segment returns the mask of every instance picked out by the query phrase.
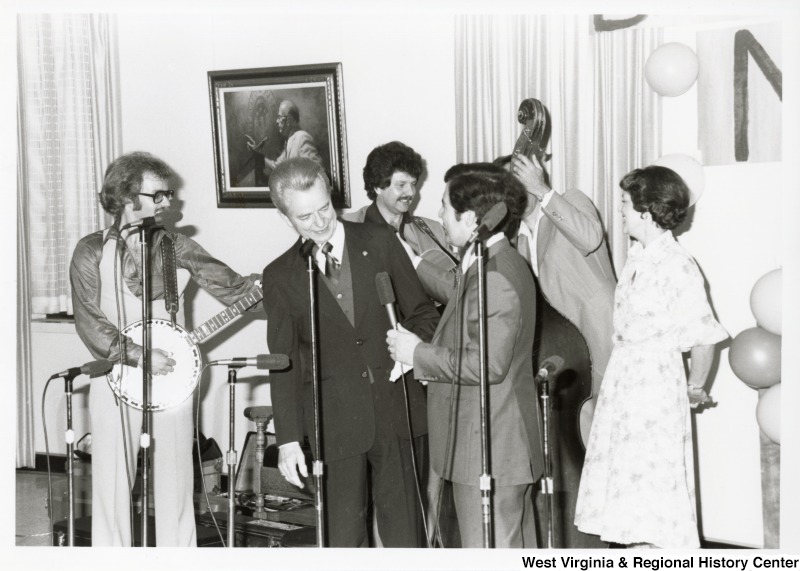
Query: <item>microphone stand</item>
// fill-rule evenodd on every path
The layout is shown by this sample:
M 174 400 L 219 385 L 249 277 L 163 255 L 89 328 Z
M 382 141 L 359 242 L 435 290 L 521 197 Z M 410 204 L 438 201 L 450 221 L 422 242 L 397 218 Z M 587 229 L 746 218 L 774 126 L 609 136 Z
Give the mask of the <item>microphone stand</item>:
M 317 544 L 320 548 L 324 547 L 324 539 L 325 535 L 324 522 L 323 479 L 324 467 L 322 457 L 320 410 L 319 395 L 320 391 L 318 353 L 317 308 L 316 281 L 315 277 L 316 263 L 313 255 L 307 255 L 307 269 L 309 277 L 310 327 L 311 336 L 312 366 L 312 392 L 314 431 L 315 435 L 313 473 L 315 488 L 316 526 L 317 534 Z
M 477 259 L 478 269 L 478 289 L 480 380 L 479 388 L 480 392 L 480 403 L 481 454 L 482 470 L 479 483 L 481 494 L 481 504 L 484 548 L 493 548 L 492 524 L 493 526 L 491 496 L 492 479 L 490 471 L 490 461 L 489 420 L 487 411 L 488 395 L 488 349 L 486 333 L 487 327 L 486 292 L 484 258 L 484 243 L 479 240 L 475 242 L 474 251 Z
M 142 429 L 140 439 L 140 447 L 142 451 L 142 501 L 141 524 L 141 546 L 146 548 L 148 541 L 148 518 L 149 478 L 150 460 L 149 456 L 150 440 L 150 353 L 150 336 L 149 323 L 150 317 L 149 288 L 149 250 L 147 240 L 147 233 L 150 228 L 146 225 L 142 225 L 139 229 L 142 265 L 142 345 L 143 349 L 142 362 L 142 393 L 143 397 L 142 408 Z
M 541 490 L 544 495 L 547 536 L 547 548 L 553 548 L 554 528 L 554 490 L 552 474 L 551 418 L 552 406 L 550 394 L 549 379 L 547 372 L 544 368 L 540 373 L 544 372 L 539 384 L 543 421 L 543 429 L 542 433 L 543 445 L 544 467 L 543 475 L 541 479 Z
M 73 376 L 69 375 L 65 377 L 66 411 L 66 420 L 67 424 L 65 434 L 65 438 L 67 457 L 67 479 L 68 501 L 68 546 L 74 547 L 75 530 L 74 489 L 74 467 L 73 463 L 74 449 L 74 433 L 72 419 Z
M 229 449 L 227 453 L 228 477 L 228 506 L 227 548 L 235 548 L 235 467 L 237 463 L 237 452 L 235 448 L 235 386 L 237 379 L 237 366 L 231 365 L 228 370 L 229 402 Z M 260 472 L 260 465 L 258 469 Z

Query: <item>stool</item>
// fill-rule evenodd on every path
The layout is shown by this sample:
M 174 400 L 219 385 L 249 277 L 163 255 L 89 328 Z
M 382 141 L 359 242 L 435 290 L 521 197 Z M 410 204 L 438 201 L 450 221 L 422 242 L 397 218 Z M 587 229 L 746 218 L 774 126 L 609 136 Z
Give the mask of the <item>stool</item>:
M 264 495 L 262 491 L 261 480 L 261 474 L 266 446 L 266 428 L 273 416 L 273 410 L 271 406 L 256 406 L 245 408 L 244 413 L 245 417 L 255 422 L 256 428 L 255 464 L 254 477 L 255 509 L 252 517 L 259 519 L 266 519 L 266 511 L 264 507 Z

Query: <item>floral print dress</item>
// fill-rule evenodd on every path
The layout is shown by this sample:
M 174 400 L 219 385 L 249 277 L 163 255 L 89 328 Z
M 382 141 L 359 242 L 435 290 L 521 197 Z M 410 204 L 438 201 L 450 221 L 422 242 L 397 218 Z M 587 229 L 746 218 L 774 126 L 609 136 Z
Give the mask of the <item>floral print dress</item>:
M 707 299 L 703 278 L 694 260 L 668 231 L 644 248 L 638 241 L 631 248 L 615 292 L 614 347 L 599 393 L 580 484 L 575 523 L 581 531 L 598 535 L 605 541 L 627 544 L 648 543 L 664 548 L 696 548 L 700 545 L 696 521 L 692 436 L 686 379 L 682 354 L 695 346 L 714 344 L 729 336 L 715 319 Z

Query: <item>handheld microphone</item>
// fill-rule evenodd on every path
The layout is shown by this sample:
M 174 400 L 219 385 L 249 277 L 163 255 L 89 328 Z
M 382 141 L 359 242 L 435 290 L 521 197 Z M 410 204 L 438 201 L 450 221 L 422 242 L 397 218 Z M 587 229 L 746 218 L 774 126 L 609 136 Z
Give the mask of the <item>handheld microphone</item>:
M 473 231 L 466 245 L 468 247 L 476 241 L 482 241 L 489 237 L 489 236 L 505 218 L 508 212 L 508 208 L 504 202 L 498 202 L 483 216 L 481 224 Z
M 98 360 L 87 363 L 80 367 L 74 367 L 53 375 L 49 379 L 62 378 L 66 378 L 71 379 L 82 374 L 87 374 L 92 378 L 107 374 L 112 370 L 113 364 L 107 360 Z
M 564 360 L 559 356 L 553 355 L 546 358 L 541 364 L 535 378 L 535 382 L 539 382 L 552 377 L 562 369 L 564 365 Z
M 163 226 L 164 224 L 177 222 L 183 218 L 183 214 L 178 211 L 172 210 L 164 210 L 157 213 L 153 216 L 145 217 L 127 224 L 122 227 L 121 230 L 136 228 L 150 228 Z
M 385 306 L 392 328 L 397 329 L 397 319 L 394 306 L 396 300 L 393 291 L 391 279 L 387 272 L 378 272 L 375 277 L 375 281 L 379 299 L 381 304 Z
M 254 366 L 259 369 L 276 370 L 282 370 L 289 367 L 289 358 L 283 354 L 265 354 L 250 358 L 240 357 L 218 360 L 210 362 L 208 366 L 223 365 L 231 367 L 238 368 L 249 366 Z

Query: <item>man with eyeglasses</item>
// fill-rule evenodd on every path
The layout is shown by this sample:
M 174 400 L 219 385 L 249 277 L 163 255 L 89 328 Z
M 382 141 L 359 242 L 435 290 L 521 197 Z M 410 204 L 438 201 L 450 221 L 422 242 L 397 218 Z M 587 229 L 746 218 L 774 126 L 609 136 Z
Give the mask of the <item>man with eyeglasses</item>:
M 297 105 L 290 100 L 283 100 L 279 106 L 276 122 L 278 130 L 284 141 L 283 151 L 274 160 L 264 157 L 264 170 L 266 177 L 275 169 L 278 164 L 289 158 L 303 157 L 311 160 L 324 167 L 322 159 L 318 151 L 312 135 L 300 128 L 300 114 Z M 249 149 L 256 153 L 260 152 L 259 147 L 250 138 L 247 144 Z
M 174 193 L 168 185 L 175 174 L 167 164 L 149 153 L 135 152 L 120 156 L 107 167 L 99 198 L 104 210 L 115 219 L 109 228 L 84 236 L 76 247 L 69 267 L 76 331 L 93 357 L 135 367 L 142 367 L 143 347 L 120 333 L 128 324 L 141 320 L 142 266 L 139 230 L 125 226 L 164 213 L 170 208 Z M 97 377 L 90 384 L 89 406 L 92 428 L 92 546 L 131 546 L 130 486 L 134 478 L 141 426 L 141 411 L 120 403 L 104 377 Z M 153 440 L 153 490 L 156 519 L 156 545 L 161 546 L 195 546 L 196 542 L 193 500 L 192 433 L 192 401 L 190 397 L 179 405 L 153 413 L 151 428 Z M 223 303 L 232 304 L 254 291 L 259 275 L 242 276 L 212 256 L 191 238 L 157 227 L 150 234 L 150 294 L 152 318 L 170 319 L 171 315 L 164 302 L 167 295 L 166 281 L 174 280 L 177 308 L 171 307 L 178 325 L 184 326 L 182 300 L 183 292 L 190 278 Z M 168 351 L 155 347 L 149 353 L 150 368 L 156 383 L 159 376 L 173 372 L 177 364 Z

